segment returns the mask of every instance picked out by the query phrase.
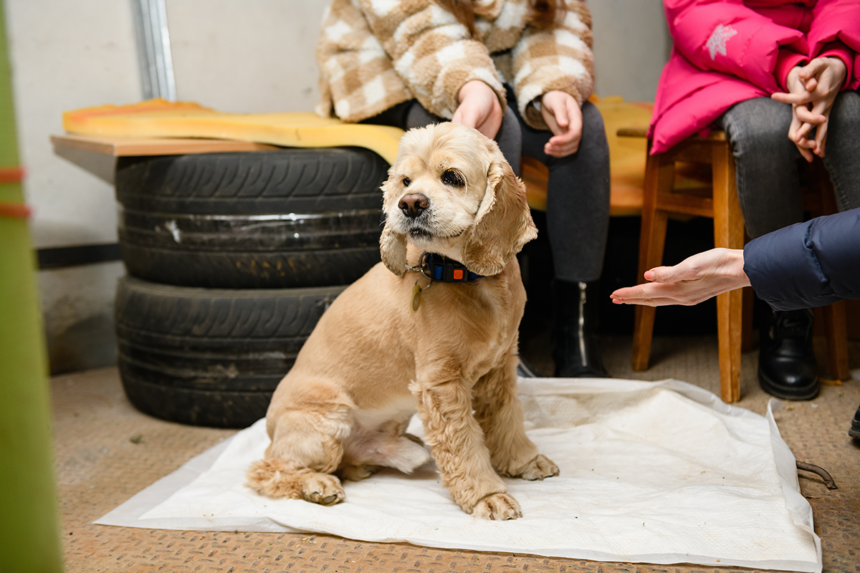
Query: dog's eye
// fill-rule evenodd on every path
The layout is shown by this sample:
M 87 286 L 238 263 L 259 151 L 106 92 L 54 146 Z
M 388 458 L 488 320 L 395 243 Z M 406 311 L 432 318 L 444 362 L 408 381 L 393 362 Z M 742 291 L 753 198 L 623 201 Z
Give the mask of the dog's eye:
M 411 183 L 411 181 L 409 178 L 405 177 L 404 177 L 402 181 L 404 187 L 408 187 Z
M 446 185 L 457 187 L 462 187 L 466 184 L 461 174 L 453 170 L 448 170 L 443 173 L 442 178 L 442 182 Z

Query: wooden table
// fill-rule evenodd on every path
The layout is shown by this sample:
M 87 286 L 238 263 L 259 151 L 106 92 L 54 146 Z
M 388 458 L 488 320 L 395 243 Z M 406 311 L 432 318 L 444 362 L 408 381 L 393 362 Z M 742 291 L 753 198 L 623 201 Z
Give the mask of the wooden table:
M 74 135 L 68 134 L 50 136 L 56 154 L 113 185 L 117 157 L 172 155 L 229 152 L 247 152 L 280 149 L 276 146 L 246 141 L 184 138 L 157 138 Z M 641 189 L 628 186 L 613 185 L 610 206 L 610 216 L 636 216 L 641 213 L 642 201 Z M 547 168 L 535 160 L 523 157 L 522 177 L 530 195 L 530 203 L 535 208 L 544 210 L 543 204 L 533 205 L 533 196 L 542 196 L 538 203 L 544 203 L 548 176 Z
M 156 138 L 66 135 L 51 135 L 54 152 L 59 156 L 90 172 L 111 184 L 114 182 L 114 170 L 117 157 L 146 156 L 259 151 L 280 149 L 276 146 L 252 142 L 228 140 L 182 138 Z

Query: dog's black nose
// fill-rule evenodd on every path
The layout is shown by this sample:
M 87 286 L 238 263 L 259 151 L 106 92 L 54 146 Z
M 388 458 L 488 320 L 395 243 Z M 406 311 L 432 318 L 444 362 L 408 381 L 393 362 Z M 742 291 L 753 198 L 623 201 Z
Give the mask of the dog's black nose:
M 429 198 L 422 194 L 416 193 L 412 193 L 402 197 L 398 205 L 406 217 L 411 218 L 415 218 L 421 215 L 429 206 Z

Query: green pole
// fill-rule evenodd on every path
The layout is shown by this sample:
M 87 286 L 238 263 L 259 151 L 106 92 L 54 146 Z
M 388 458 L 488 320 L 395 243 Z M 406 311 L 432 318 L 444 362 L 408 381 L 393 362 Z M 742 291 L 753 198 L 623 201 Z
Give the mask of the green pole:
M 35 272 L 36 266 L 23 205 L 24 199 L 20 182 L 9 182 L 19 164 L 8 52 L 4 2 L 0 0 L 0 176 L 0 209 L 0 571 L 19 573 L 60 573 L 63 569 L 56 490 L 53 475 L 52 441 L 45 350 Z

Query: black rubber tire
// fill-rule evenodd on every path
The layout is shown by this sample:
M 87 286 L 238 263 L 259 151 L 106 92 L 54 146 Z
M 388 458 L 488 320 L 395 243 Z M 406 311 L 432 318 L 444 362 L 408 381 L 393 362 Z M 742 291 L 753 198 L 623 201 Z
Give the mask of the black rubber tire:
M 379 261 L 380 213 L 378 209 L 282 215 L 196 215 L 155 213 L 122 209 L 119 215 L 119 239 L 124 262 L 130 275 L 154 282 L 193 287 L 226 288 L 290 288 L 350 284 Z
M 124 389 L 131 403 L 143 412 L 162 419 L 193 425 L 232 428 L 246 427 L 264 416 L 272 395 L 278 383 L 291 368 L 299 351 L 326 308 L 345 287 L 341 286 L 300 289 L 219 290 L 160 285 L 125 276 L 118 283 L 115 310 L 119 368 Z
M 382 194 L 379 189 L 386 176 L 387 164 L 373 152 L 358 148 L 328 148 L 320 149 L 289 149 L 252 153 L 230 153 L 124 158 L 119 159 L 116 174 L 116 195 L 120 203 L 119 242 L 128 273 L 144 280 L 184 286 L 218 288 L 291 288 L 347 284 L 354 281 L 380 260 L 379 245 Z
M 147 212 L 185 214 L 237 214 L 306 213 L 363 209 L 382 209 L 382 195 L 380 188 L 387 175 L 388 164 L 373 152 L 360 148 L 334 148 L 294 149 L 248 153 L 225 153 L 119 158 L 115 178 L 117 200 L 128 209 Z

